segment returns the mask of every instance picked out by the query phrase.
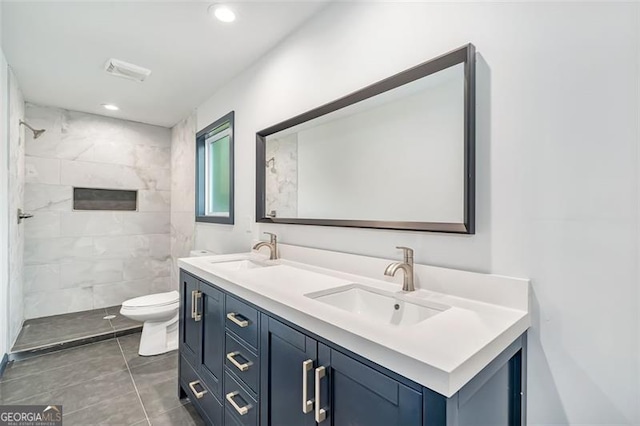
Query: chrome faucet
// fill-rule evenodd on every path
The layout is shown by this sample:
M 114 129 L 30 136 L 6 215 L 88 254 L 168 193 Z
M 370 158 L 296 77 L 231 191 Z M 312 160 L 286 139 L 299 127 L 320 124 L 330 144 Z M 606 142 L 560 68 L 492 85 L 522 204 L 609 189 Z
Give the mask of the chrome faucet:
M 269 247 L 270 251 L 270 260 L 274 260 L 278 258 L 277 249 L 277 237 L 275 234 L 268 232 L 264 232 L 264 234 L 270 235 L 270 242 L 266 242 L 262 241 L 259 242 L 253 246 L 253 250 L 258 250 L 263 247 Z
M 415 291 L 414 282 L 414 252 L 411 248 L 399 246 L 397 249 L 402 249 L 404 252 L 404 263 L 396 262 L 388 265 L 384 272 L 384 275 L 394 277 L 396 273 L 400 268 L 404 273 L 402 290 L 408 292 Z

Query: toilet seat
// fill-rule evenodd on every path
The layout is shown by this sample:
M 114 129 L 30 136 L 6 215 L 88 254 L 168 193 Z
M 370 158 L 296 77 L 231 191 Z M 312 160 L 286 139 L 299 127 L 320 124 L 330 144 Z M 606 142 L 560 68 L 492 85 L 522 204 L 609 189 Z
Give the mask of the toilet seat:
M 180 294 L 176 291 L 169 291 L 171 292 L 160 293 L 143 296 L 135 298 L 125 301 L 122 305 L 123 308 L 131 309 L 160 307 L 179 303 Z

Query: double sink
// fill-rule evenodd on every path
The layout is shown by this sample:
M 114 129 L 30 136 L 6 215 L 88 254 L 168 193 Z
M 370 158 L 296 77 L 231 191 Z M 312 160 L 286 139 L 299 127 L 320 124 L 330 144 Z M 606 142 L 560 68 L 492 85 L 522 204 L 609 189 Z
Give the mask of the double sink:
M 348 312 L 376 323 L 398 326 L 409 326 L 422 322 L 450 308 L 448 306 L 428 301 L 420 300 L 408 293 L 399 291 L 395 292 L 387 291 L 357 283 L 345 285 L 305 294 L 306 297 Z M 210 265 L 212 269 L 222 271 L 240 271 L 275 266 L 276 264 L 268 263 L 250 259 L 222 261 L 211 261 Z

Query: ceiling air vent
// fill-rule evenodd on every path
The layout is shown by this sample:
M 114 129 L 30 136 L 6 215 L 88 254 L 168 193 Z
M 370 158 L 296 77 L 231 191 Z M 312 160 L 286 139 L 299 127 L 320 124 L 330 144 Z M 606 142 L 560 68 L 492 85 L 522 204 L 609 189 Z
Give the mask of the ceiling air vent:
M 116 76 L 140 82 L 142 82 L 151 74 L 151 70 L 113 58 L 107 61 L 105 65 L 105 71 L 110 74 Z

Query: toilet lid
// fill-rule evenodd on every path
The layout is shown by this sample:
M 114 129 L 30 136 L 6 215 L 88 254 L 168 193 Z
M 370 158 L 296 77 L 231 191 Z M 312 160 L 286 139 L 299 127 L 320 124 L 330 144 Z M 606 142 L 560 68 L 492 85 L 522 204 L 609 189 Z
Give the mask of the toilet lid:
M 160 293 L 143 296 L 135 298 L 126 301 L 121 305 L 124 307 L 139 307 L 162 306 L 171 304 L 179 302 L 179 293 L 176 291 L 172 291 L 170 292 Z

